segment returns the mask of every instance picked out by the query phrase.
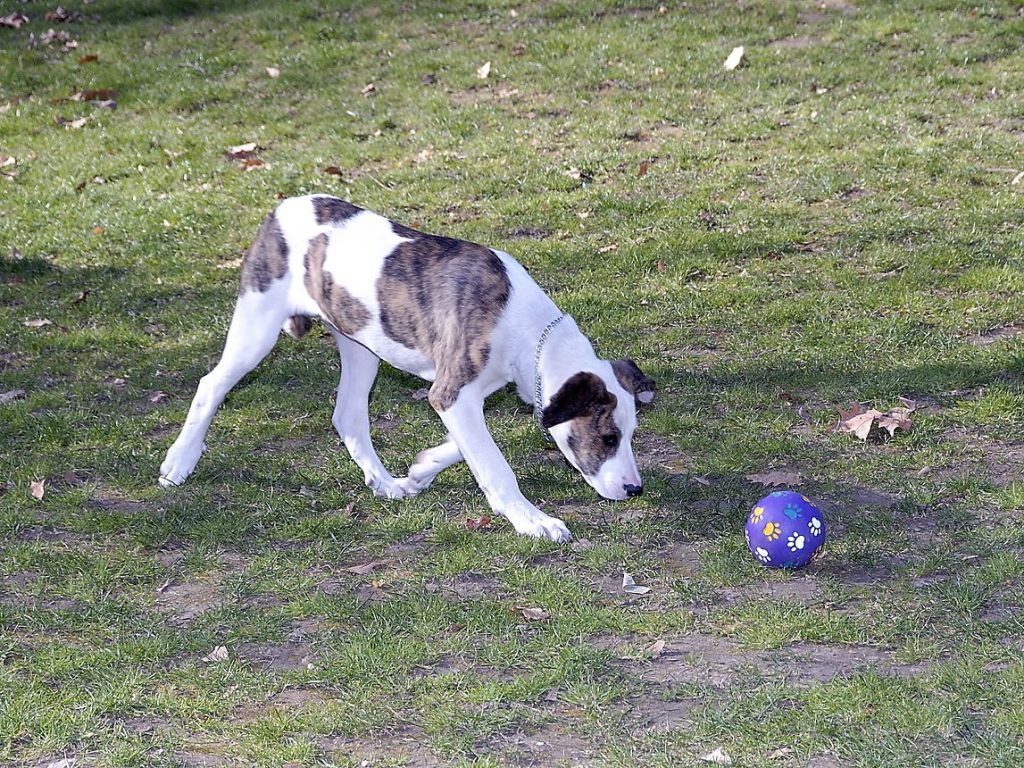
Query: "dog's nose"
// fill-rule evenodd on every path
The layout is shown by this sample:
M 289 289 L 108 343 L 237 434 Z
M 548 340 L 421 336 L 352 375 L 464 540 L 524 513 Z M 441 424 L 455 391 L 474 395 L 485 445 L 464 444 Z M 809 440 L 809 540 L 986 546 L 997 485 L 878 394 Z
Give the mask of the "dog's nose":
M 641 485 L 624 484 L 624 489 L 628 497 L 632 497 L 637 496 L 642 494 L 643 489 Z

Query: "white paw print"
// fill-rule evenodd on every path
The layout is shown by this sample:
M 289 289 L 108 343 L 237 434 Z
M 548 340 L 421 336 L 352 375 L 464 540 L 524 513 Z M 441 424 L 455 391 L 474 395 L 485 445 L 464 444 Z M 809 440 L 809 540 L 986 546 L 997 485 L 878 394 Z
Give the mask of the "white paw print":
M 821 533 L 822 525 L 820 520 L 816 517 L 812 517 L 808 523 L 809 531 L 813 536 L 819 536 Z
M 803 549 L 806 541 L 805 536 L 795 533 L 788 537 L 787 544 L 790 550 L 794 552 Z
M 761 547 L 757 547 L 755 552 L 759 560 L 760 560 L 764 563 L 768 563 L 771 562 L 771 558 L 767 550 Z

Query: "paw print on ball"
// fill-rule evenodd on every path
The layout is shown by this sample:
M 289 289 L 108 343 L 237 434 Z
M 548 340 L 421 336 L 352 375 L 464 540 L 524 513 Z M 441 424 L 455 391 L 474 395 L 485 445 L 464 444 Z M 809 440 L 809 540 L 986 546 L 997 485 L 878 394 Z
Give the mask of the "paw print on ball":
M 773 541 L 779 538 L 781 534 L 781 527 L 778 523 L 769 521 L 764 527 L 762 532 L 769 541 Z
M 768 551 L 761 547 L 756 547 L 754 551 L 759 560 L 764 563 L 767 564 L 771 563 L 772 560 Z
M 816 517 L 812 517 L 808 524 L 809 533 L 813 536 L 817 537 L 821 535 L 822 529 L 822 524 L 820 520 Z
M 806 543 L 806 540 L 805 536 L 798 533 L 792 533 L 787 539 L 787 545 L 791 552 L 796 552 L 803 549 Z

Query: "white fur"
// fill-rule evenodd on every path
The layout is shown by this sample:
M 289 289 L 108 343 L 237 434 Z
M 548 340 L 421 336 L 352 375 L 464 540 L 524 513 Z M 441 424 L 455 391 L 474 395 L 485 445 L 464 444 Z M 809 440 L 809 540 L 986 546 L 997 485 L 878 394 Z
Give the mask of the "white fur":
M 288 272 L 264 293 L 248 290 L 239 297 L 220 362 L 199 384 L 184 425 L 161 466 L 160 483 L 165 486 L 181 484 L 193 470 L 204 449 L 203 440 L 215 412 L 228 391 L 272 349 L 280 329 L 292 315 L 320 316 L 320 309 L 304 287 L 304 256 L 312 239 L 326 231 L 330 236 L 323 269 L 371 312 L 371 321 L 350 339 L 332 328 L 342 362 L 342 372 L 332 421 L 354 461 L 363 470 L 366 483 L 378 496 L 400 498 L 421 492 L 444 467 L 465 459 L 493 510 L 505 516 L 519 533 L 559 541 L 571 538 L 564 522 L 545 514 L 522 495 L 513 472 L 488 431 L 483 412 L 484 398 L 512 381 L 521 397 L 531 404 L 534 396 L 536 343 L 544 327 L 560 312 L 520 265 L 506 253 L 495 251 L 505 266 L 511 285 L 510 298 L 493 331 L 489 361 L 477 378 L 463 387 L 452 405 L 439 414 L 449 433 L 446 443 L 420 452 L 405 478 L 393 478 L 379 461 L 369 435 L 368 397 L 381 358 L 396 367 L 431 381 L 435 376 L 434 364 L 425 356 L 390 339 L 381 326 L 376 286 L 385 259 L 404 240 L 393 232 L 390 221 L 365 210 L 339 224 L 317 225 L 311 196 L 285 200 L 275 213 L 289 248 Z M 609 363 L 598 358 L 571 318 L 566 318 L 552 334 L 544 349 L 540 365 L 543 402 L 547 403 L 565 380 L 578 371 L 591 371 L 599 376 L 618 401 L 614 418 L 623 436 L 618 449 L 587 482 L 606 499 L 625 499 L 625 485 L 641 485 L 630 443 L 636 421 L 633 396 L 621 387 Z M 573 458 L 566 444 L 568 427 L 558 424 L 550 433 L 571 462 Z

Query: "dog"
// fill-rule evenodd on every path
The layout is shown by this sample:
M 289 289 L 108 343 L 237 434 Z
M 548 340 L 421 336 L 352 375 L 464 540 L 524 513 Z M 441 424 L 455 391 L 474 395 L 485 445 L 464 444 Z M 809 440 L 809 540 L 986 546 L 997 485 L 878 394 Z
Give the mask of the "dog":
M 642 484 L 631 446 L 639 404 L 652 401 L 656 386 L 632 360 L 602 361 L 569 315 L 563 314 L 516 260 L 504 252 L 460 240 L 421 233 L 330 195 L 311 195 L 283 200 L 262 224 L 242 263 L 239 294 L 220 361 L 199 383 L 181 431 L 160 467 L 159 483 L 166 487 L 181 484 L 192 472 L 205 448 L 203 441 L 213 417 L 229 390 L 270 352 L 282 330 L 297 339 L 310 330 L 313 317 L 322 320 L 335 339 L 341 358 L 341 374 L 332 423 L 375 494 L 393 500 L 424 491 L 441 470 L 464 459 L 494 512 L 505 517 L 520 534 L 562 542 L 572 538 L 564 522 L 541 511 L 521 493 L 514 474 L 487 429 L 483 410 L 485 398 L 511 382 L 571 465 L 604 499 L 619 500 L 642 493 Z M 420 452 L 405 477 L 395 478 L 384 468 L 370 441 L 368 399 L 381 360 L 431 382 L 428 400 L 448 431 L 445 443 Z

